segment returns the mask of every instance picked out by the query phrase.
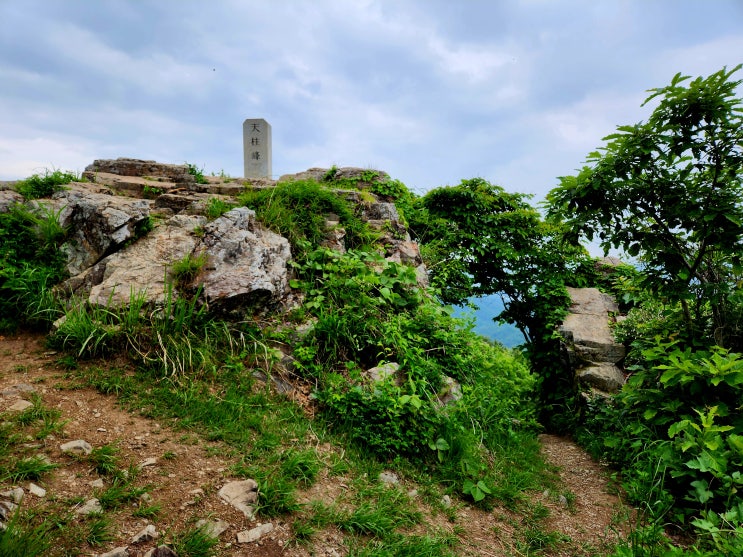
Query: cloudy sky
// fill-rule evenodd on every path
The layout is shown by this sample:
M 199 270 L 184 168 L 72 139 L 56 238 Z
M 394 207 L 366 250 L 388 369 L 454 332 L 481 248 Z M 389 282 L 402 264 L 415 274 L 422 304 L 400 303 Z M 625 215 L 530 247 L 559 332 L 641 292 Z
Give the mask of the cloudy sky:
M 96 158 L 136 157 L 175 163 L 191 162 L 211 172 L 242 176 L 242 121 L 247 118 L 266 118 L 273 129 L 273 172 L 275 177 L 317 166 L 357 166 L 385 170 L 419 192 L 479 175 L 512 191 L 533 193 L 538 202 L 562 175 L 571 174 L 616 126 L 646 119 L 649 110 L 640 107 L 648 88 L 666 85 L 676 72 L 702 76 L 743 62 L 743 2 L 739 0 L 101 0 L 0 0 L 0 180 L 24 177 L 47 168 L 80 171 Z

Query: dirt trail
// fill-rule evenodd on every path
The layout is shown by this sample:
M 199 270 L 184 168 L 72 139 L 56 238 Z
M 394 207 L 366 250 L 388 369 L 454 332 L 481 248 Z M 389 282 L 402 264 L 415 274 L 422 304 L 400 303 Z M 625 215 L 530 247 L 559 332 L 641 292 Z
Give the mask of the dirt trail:
M 233 539 L 236 532 L 253 526 L 238 512 L 221 504 L 214 495 L 229 475 L 230 458 L 226 450 L 191 433 L 175 431 L 150 419 L 122 410 L 114 396 L 106 396 L 87 388 L 71 389 L 72 383 L 56 365 L 58 355 L 44 348 L 43 337 L 31 335 L 0 336 L 0 412 L 21 398 L 28 398 L 28 393 L 14 391 L 13 386 L 30 384 L 41 398 L 45 407 L 59 409 L 66 424 L 62 433 L 44 440 L 42 449 L 55 461 L 66 463 L 41 483 L 48 492 L 65 499 L 90 497 L 90 482 L 97 477 L 89 466 L 60 454 L 59 445 L 71 439 L 85 439 L 94 447 L 109 444 L 119 446 L 121 460 L 137 465 L 151 458 L 157 459 L 157 465 L 143 467 L 142 472 L 147 481 L 156 486 L 151 495 L 162 507 L 158 527 L 176 529 L 185 527 L 197 517 L 218 516 L 232 525 L 224 537 Z M 546 459 L 559 469 L 563 485 L 558 493 L 534 494 L 532 504 L 540 504 L 551 511 L 541 530 L 571 537 L 570 544 L 553 544 L 541 556 L 604 555 L 617 539 L 614 526 L 622 510 L 619 498 L 610 493 L 607 469 L 594 461 L 568 438 L 542 434 L 540 438 Z M 442 531 L 458 531 L 462 543 L 458 551 L 465 555 L 500 556 L 526 555 L 515 540 L 523 538 L 523 523 L 502 508 L 488 513 L 462 504 L 453 525 L 440 515 L 432 520 Z M 223 543 L 220 555 L 344 556 L 347 552 L 340 532 L 322 532 L 312 551 L 300 546 L 286 546 L 291 534 L 290 519 L 274 521 L 275 531 L 260 545 L 239 546 Z M 113 544 L 125 545 L 149 520 L 133 518 L 130 510 L 114 516 L 119 537 Z M 332 493 L 337 486 L 337 478 L 321 477 L 311 491 Z M 41 501 L 27 495 L 29 505 L 40 505 Z M 26 489 L 28 481 L 20 484 Z

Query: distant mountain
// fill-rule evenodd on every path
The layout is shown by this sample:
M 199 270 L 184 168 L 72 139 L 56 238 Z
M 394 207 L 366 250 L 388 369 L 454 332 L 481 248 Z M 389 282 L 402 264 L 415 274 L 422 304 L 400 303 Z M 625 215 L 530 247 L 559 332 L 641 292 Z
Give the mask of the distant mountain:
M 524 338 L 520 331 L 514 326 L 509 324 L 499 324 L 493 321 L 493 317 L 499 314 L 503 309 L 503 304 L 501 298 L 495 295 L 470 299 L 480 309 L 474 310 L 462 307 L 454 307 L 454 312 L 455 316 L 465 318 L 470 317 L 474 318 L 474 331 L 485 337 L 499 342 L 505 346 L 509 347 L 513 347 L 524 343 Z

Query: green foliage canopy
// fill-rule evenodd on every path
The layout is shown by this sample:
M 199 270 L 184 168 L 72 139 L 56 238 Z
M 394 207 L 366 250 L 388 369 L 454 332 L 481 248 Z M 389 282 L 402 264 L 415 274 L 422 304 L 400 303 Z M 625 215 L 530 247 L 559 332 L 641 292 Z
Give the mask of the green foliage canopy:
M 743 116 L 740 99 L 735 96 L 741 81 L 731 79 L 738 67 L 728 71 L 724 69 L 707 77 L 693 79 L 677 74 L 668 87 L 652 89 L 645 103 L 658 102 L 647 122 L 621 127 L 607 138 L 605 147 L 588 155 L 588 165 L 575 176 L 562 177 L 560 185 L 548 195 L 550 217 L 563 219 L 575 234 L 598 239 L 605 250 L 620 248 L 632 256 L 638 256 L 643 265 L 644 286 L 651 291 L 683 305 L 688 327 L 700 329 L 695 336 L 715 331 L 717 343 L 729 346 L 740 345 L 740 330 L 731 323 L 731 301 L 742 273 L 741 256 L 743 252 Z
M 587 260 L 582 248 L 565 244 L 557 227 L 545 222 L 537 210 L 528 203 L 526 195 L 511 193 L 479 177 L 462 181 L 459 185 L 434 189 L 423 198 L 423 204 L 428 213 L 428 227 L 418 231 L 429 259 L 433 285 L 441 291 L 442 299 L 448 303 L 461 304 L 474 295 L 501 294 L 505 309 L 497 318 L 516 325 L 529 343 L 540 343 L 551 336 L 554 328 L 564 317 L 569 300 L 565 286 Z

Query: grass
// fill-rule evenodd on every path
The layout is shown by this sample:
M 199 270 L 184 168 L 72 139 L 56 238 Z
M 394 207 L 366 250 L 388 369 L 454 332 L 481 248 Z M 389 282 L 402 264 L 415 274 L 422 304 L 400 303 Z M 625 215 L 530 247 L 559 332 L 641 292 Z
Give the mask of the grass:
M 45 557 L 53 543 L 54 539 L 52 535 L 53 525 L 47 521 L 40 524 L 35 524 L 17 511 L 0 531 L 0 557 Z
M 119 469 L 119 456 L 118 458 L 119 449 L 112 445 L 105 445 L 93 448 L 92 452 L 87 456 L 87 460 L 91 463 L 98 474 L 109 476 L 114 475 Z
M 172 263 L 170 269 L 171 276 L 175 284 L 180 288 L 188 286 L 196 277 L 208 260 L 206 254 L 195 255 L 193 254 L 187 254 L 185 257 Z
M 218 218 L 236 206 L 236 204 L 217 197 L 208 199 L 205 210 L 205 215 L 210 221 Z
M 179 557 L 211 557 L 217 554 L 215 547 L 218 543 L 218 539 L 212 538 L 204 527 L 193 527 L 173 535 L 172 548 Z

